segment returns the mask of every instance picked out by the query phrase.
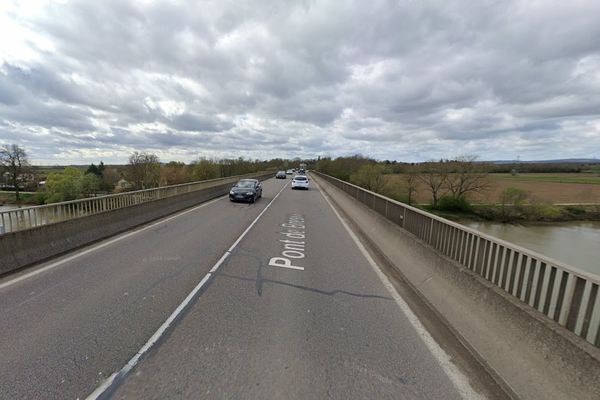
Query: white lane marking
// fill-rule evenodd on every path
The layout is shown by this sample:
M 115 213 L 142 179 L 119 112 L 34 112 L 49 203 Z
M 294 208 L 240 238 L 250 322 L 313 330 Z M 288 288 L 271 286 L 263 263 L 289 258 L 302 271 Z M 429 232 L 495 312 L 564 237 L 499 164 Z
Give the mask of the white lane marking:
M 112 385 L 118 376 L 123 377 L 137 365 L 140 359 L 161 337 L 206 283 L 228 257 L 235 248 L 279 196 L 288 185 L 287 182 L 242 234 L 238 238 L 234 243 L 223 255 L 198 284 L 194 288 L 182 302 L 136 354 L 122 369 L 114 373 L 90 394 L 86 400 L 96 400 Z
M 395 289 L 393 285 L 382 271 L 355 234 L 334 207 L 327 195 L 315 181 L 315 183 L 320 192 L 361 252 L 378 276 L 383 284 L 394 299 L 396 303 L 403 312 L 430 352 L 438 362 L 463 399 L 472 400 L 484 400 L 486 397 L 475 391 L 470 384 L 468 379 L 451 361 L 450 356 L 446 353 L 429 333 L 417 317 Z
M 0 289 L 10 286 L 21 281 L 49 270 L 82 256 L 90 253 L 132 236 L 181 216 L 212 204 L 225 198 L 226 195 L 217 198 L 185 211 L 158 221 L 139 229 L 123 234 L 105 242 L 101 243 L 62 259 L 8 281 L 0 284 Z

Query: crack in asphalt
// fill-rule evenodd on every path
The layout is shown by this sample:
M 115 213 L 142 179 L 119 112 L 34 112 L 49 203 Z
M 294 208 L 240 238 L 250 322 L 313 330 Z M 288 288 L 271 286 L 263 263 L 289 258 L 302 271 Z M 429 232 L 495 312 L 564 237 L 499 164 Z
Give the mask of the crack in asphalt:
M 329 296 L 333 296 L 337 294 L 343 294 L 355 297 L 366 298 L 373 298 L 391 301 L 392 297 L 377 295 L 356 293 L 344 290 L 337 289 L 328 291 L 326 290 L 318 289 L 302 285 L 271 279 L 256 279 L 223 273 L 214 273 L 215 278 L 220 276 L 228 278 L 251 282 L 255 282 L 260 289 L 257 293 L 260 297 L 262 290 L 263 283 L 269 283 L 292 287 L 298 289 Z
M 344 294 L 355 297 L 366 298 L 374 298 L 391 301 L 393 298 L 386 296 L 370 294 L 362 294 L 338 289 L 329 291 L 315 288 L 303 285 L 295 284 L 283 281 L 266 278 L 263 278 L 262 270 L 265 265 L 262 258 L 250 252 L 238 249 L 234 250 L 222 266 L 221 271 L 224 271 L 235 256 L 245 256 L 255 260 L 257 265 L 256 278 L 249 278 L 236 275 L 228 274 L 224 272 L 216 272 L 212 274 L 214 278 L 221 276 L 234 279 L 251 282 L 255 282 L 256 289 L 258 296 L 262 296 L 264 283 L 269 283 L 291 287 L 298 289 L 329 296 L 333 296 L 337 294 Z

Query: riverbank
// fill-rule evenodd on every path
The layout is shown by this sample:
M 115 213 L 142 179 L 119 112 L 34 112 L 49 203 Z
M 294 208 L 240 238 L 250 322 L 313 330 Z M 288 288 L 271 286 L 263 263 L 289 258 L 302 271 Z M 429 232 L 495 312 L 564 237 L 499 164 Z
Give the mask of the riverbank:
M 447 210 L 436 210 L 429 207 L 424 207 L 428 211 L 444 218 L 457 221 L 463 219 L 503 223 L 553 222 L 586 221 L 600 221 L 600 204 L 580 205 L 529 204 L 520 206 L 474 205 L 468 210 L 455 211 Z

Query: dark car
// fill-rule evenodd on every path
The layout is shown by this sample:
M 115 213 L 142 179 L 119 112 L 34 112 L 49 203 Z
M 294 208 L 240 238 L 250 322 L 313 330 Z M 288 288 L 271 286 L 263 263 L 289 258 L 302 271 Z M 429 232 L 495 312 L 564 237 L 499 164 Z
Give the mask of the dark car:
M 286 171 L 278 171 L 276 174 L 276 179 L 286 179 L 287 173 L 286 175 Z
M 229 193 L 229 199 L 232 201 L 248 201 L 254 203 L 258 198 L 262 197 L 262 189 L 261 185 L 259 181 L 255 179 L 242 179 L 235 184 L 232 188 Z

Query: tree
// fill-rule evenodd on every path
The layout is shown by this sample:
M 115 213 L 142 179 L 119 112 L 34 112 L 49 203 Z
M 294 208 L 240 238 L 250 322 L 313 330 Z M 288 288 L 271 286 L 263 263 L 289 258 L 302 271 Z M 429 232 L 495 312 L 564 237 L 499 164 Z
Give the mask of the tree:
M 217 178 L 220 176 L 226 176 L 229 174 L 222 173 L 222 167 L 224 164 L 223 160 L 217 165 L 216 163 L 210 160 L 204 158 L 200 158 L 192 164 L 192 169 L 191 174 L 192 180 L 197 181 L 212 179 Z
M 462 198 L 466 198 L 466 194 L 481 192 L 489 188 L 489 182 L 485 164 L 476 163 L 477 156 L 464 156 L 457 159 L 446 164 L 448 172 L 445 176 L 445 183 L 448 190 L 455 199 Z
M 159 159 L 155 154 L 134 152 L 129 158 L 129 164 L 127 165 L 126 174 L 127 178 L 133 185 L 136 189 L 144 189 L 158 186 L 159 182 L 161 165 Z
M 91 173 L 87 173 L 82 176 L 78 179 L 77 185 L 78 197 L 86 198 L 95 195 L 100 191 L 102 183 L 101 177 L 95 174 Z
M 53 203 L 78 199 L 80 192 L 80 180 L 83 175 L 80 169 L 72 167 L 66 167 L 62 173 L 51 173 L 46 180 L 45 195 L 45 203 Z M 95 176 L 91 174 L 87 174 L 90 176 Z
M 86 174 L 93 174 L 101 178 L 102 178 L 105 167 L 102 161 L 101 161 L 99 165 L 97 166 L 93 163 L 90 165 L 86 171 Z
M 364 164 L 376 164 L 376 161 L 359 155 L 355 155 L 350 157 L 339 157 L 333 161 L 329 158 L 323 158 L 316 164 L 316 169 L 328 175 L 330 175 L 342 180 L 348 181 L 352 175 L 358 171 Z
M 351 182 L 368 190 L 375 192 L 380 193 L 384 190 L 385 186 L 384 176 L 383 175 L 384 171 L 384 167 L 382 165 L 374 164 L 365 164 L 358 169 L 355 173 L 351 175 L 350 180 Z
M 522 207 L 528 198 L 529 194 L 526 190 L 518 188 L 512 187 L 508 187 L 501 192 L 500 198 L 501 212 L 501 216 L 506 219 L 521 211 Z
M 187 166 L 184 163 L 172 161 L 162 167 L 160 173 L 160 179 L 161 185 L 172 185 L 184 183 L 189 180 L 189 175 Z
M 437 208 L 439 199 L 441 197 L 445 194 L 445 186 L 448 173 L 446 162 L 441 161 L 439 162 L 428 162 L 421 164 L 417 179 L 421 182 L 426 185 L 432 196 L 432 202 L 431 204 L 433 208 Z
M 24 149 L 15 144 L 10 145 L 5 145 L 0 148 L 0 164 L 9 174 L 11 184 L 15 187 L 15 200 L 20 202 L 19 184 L 20 176 L 29 164 L 26 152 Z
M 408 166 L 404 174 L 405 184 L 407 194 L 407 199 L 408 205 L 412 205 L 412 201 L 414 196 L 417 192 L 418 177 L 418 173 L 417 169 L 413 166 Z
M 116 167 L 104 167 L 102 174 L 102 180 L 101 184 L 100 189 L 105 192 L 112 192 L 119 180 L 122 176 L 119 172 Z

